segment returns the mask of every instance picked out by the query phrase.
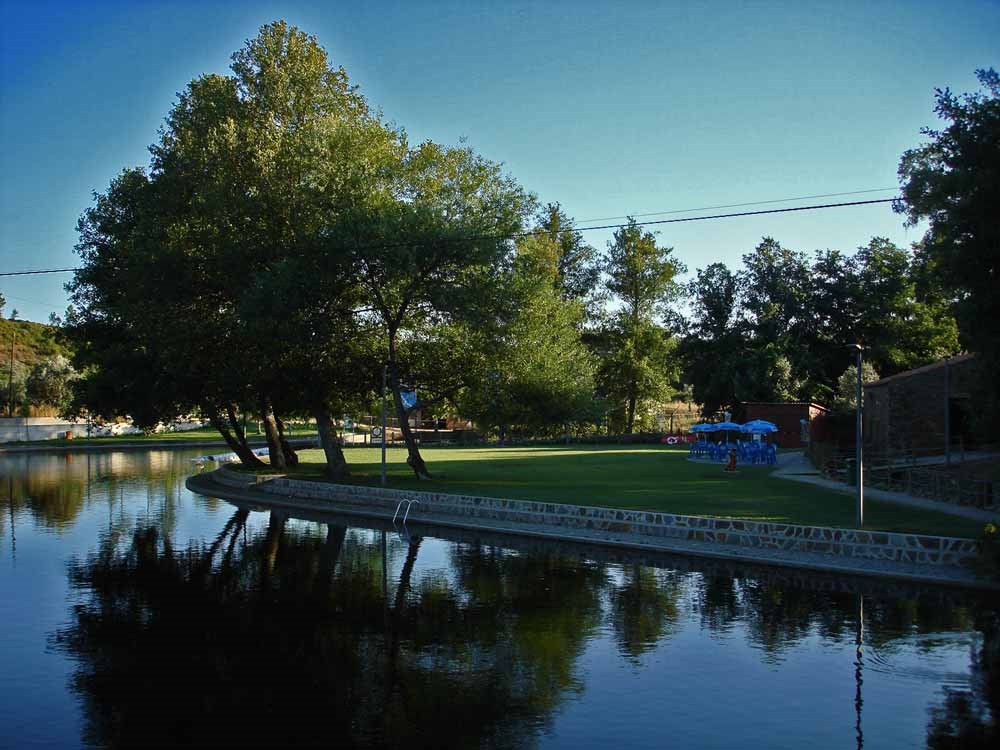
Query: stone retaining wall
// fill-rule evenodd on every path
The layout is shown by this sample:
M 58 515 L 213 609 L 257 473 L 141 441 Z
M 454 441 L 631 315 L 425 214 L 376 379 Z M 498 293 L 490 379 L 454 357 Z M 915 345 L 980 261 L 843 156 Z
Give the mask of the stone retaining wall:
M 228 486 L 245 488 L 251 486 L 275 495 L 334 501 L 392 513 L 403 498 L 417 500 L 410 512 L 410 519 L 433 522 L 435 516 L 443 516 L 602 531 L 610 533 L 690 540 L 748 547 L 826 554 L 865 559 L 934 565 L 969 565 L 977 558 L 978 546 L 974 540 L 955 538 L 689 516 L 647 511 L 624 510 L 546 502 L 392 490 L 366 486 L 345 485 L 242 474 L 231 469 L 221 469 L 212 476 Z

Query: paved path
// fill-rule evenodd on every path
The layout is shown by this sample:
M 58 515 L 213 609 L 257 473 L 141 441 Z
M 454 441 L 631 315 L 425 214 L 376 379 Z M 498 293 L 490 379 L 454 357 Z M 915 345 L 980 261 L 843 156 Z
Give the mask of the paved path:
M 864 491 L 864 497 L 885 502 L 944 513 L 956 516 L 985 522 L 1000 519 L 1000 513 L 976 508 L 966 507 L 929 499 L 916 497 L 903 493 L 866 487 Z M 779 453 L 779 466 L 771 475 L 775 477 L 814 485 L 845 494 L 855 495 L 855 487 L 826 478 L 808 461 L 803 452 Z
M 709 542 L 577 528 L 479 518 L 472 520 L 465 516 L 435 515 L 432 519 L 424 517 L 417 505 L 410 516 L 410 522 L 432 527 L 447 527 L 631 549 L 720 559 L 751 564 L 762 564 L 837 573 L 903 579 L 909 581 L 975 588 L 998 589 L 1000 584 L 982 578 L 967 569 L 956 566 L 922 565 L 893 561 L 843 557 L 838 555 L 740 546 Z M 189 476 L 186 483 L 188 489 L 199 494 L 226 499 L 260 510 L 276 508 L 329 513 L 391 521 L 392 514 L 379 508 L 361 509 L 356 505 L 342 504 L 332 501 L 280 495 L 253 488 L 236 488 L 217 483 L 209 473 Z

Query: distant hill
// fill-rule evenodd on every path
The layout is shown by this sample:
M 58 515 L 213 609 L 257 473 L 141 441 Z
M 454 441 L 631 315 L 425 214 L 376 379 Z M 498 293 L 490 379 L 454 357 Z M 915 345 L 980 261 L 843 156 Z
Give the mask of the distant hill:
M 0 319 L 0 384 L 5 390 L 10 367 L 12 340 L 14 344 L 13 356 L 15 380 L 22 380 L 37 361 L 60 354 L 68 358 L 72 355 L 71 349 L 59 340 L 58 329 L 49 325 L 28 321 Z

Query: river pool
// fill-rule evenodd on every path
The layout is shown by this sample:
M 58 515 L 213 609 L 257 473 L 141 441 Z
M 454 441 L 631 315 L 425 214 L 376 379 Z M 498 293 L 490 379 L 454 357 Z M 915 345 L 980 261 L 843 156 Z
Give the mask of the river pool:
M 146 450 L 103 453 L 0 454 L 0 747 L 258 746 L 633 748 L 829 748 L 994 747 L 1000 688 L 1000 609 L 991 595 L 872 579 L 813 575 L 800 571 L 623 552 L 414 525 L 404 529 L 330 515 L 289 515 L 194 495 L 183 487 L 198 451 Z

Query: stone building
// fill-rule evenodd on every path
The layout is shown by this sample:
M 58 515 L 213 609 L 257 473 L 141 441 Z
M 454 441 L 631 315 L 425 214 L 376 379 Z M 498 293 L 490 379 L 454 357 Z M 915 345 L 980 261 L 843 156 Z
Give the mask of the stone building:
M 814 418 L 828 414 L 828 408 L 810 402 L 743 402 L 745 421 L 760 419 L 770 421 L 778 427 L 779 431 L 772 439 L 780 448 L 802 448 L 809 444 L 809 426 Z
M 892 454 L 942 454 L 948 441 L 953 449 L 970 446 L 969 416 L 975 407 L 973 398 L 977 378 L 975 354 L 963 354 L 875 381 L 864 385 L 864 442 L 877 453 Z

